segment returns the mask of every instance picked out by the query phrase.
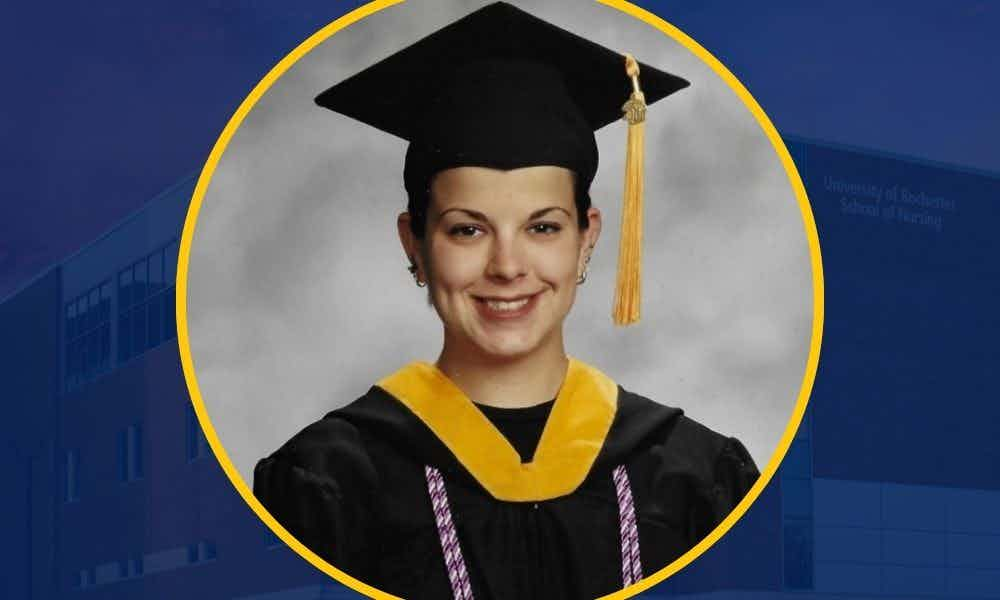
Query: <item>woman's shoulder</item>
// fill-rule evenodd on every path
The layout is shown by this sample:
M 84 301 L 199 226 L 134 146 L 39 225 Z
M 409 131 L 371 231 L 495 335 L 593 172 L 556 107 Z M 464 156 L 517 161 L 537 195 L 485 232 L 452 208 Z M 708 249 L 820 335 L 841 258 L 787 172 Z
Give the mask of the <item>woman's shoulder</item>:
M 680 409 L 664 405 L 643 396 L 621 389 L 619 398 L 620 424 L 616 422 L 617 427 L 624 431 L 632 430 L 633 437 L 641 433 L 644 438 L 634 446 L 655 455 L 663 465 L 674 465 L 691 471 L 708 479 L 713 479 L 722 475 L 721 471 L 741 470 L 755 476 L 757 469 L 749 453 L 739 439 L 716 431 L 688 416 Z
M 370 392 L 346 406 L 328 413 L 299 431 L 272 453 L 258 462 L 255 471 L 255 480 L 265 471 L 280 469 L 294 469 L 317 475 L 331 475 L 374 476 L 369 437 L 366 433 L 364 419 L 357 419 L 357 414 L 369 411 L 378 399 Z
M 329 562 L 355 576 L 371 580 L 374 546 L 372 531 L 381 483 L 363 427 L 344 414 L 344 408 L 330 413 L 302 429 L 273 453 L 259 461 L 254 470 L 253 493 L 273 517 L 297 539 Z

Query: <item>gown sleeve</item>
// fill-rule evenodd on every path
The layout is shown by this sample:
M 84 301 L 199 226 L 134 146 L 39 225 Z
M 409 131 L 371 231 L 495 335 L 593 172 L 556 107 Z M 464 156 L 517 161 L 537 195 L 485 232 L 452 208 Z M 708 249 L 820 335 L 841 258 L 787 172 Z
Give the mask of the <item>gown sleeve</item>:
M 720 523 L 735 507 L 743 498 L 759 477 L 759 472 L 752 458 L 741 442 L 735 438 L 727 438 L 712 462 L 712 472 L 707 486 L 702 492 L 702 498 L 692 516 L 693 542 L 699 541 Z
M 734 438 L 729 438 L 715 461 L 714 474 L 713 503 L 720 522 L 740 502 L 759 477 L 759 472 L 752 458 L 741 442 Z
M 272 516 L 303 544 L 329 563 L 355 577 L 367 581 L 374 580 L 378 539 L 374 512 L 376 485 L 375 470 L 355 429 L 346 423 L 320 421 L 303 431 L 270 456 L 259 461 L 254 470 L 253 492 Z

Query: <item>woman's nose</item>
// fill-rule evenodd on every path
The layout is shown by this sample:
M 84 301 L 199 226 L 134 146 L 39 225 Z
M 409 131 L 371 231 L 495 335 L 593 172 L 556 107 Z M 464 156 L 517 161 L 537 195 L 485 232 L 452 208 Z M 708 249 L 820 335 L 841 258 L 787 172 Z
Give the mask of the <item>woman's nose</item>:
M 512 280 L 524 275 L 527 271 L 525 258 L 521 244 L 511 237 L 505 236 L 496 236 L 492 246 L 490 260 L 487 266 L 487 275 L 491 277 L 506 280 Z

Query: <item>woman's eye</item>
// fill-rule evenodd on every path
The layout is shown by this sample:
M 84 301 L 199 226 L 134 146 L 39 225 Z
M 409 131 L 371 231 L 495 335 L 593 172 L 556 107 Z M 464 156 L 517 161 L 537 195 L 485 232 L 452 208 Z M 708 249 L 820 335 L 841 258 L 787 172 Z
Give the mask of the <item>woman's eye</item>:
M 457 225 L 449 229 L 449 234 L 454 237 L 467 238 L 475 237 L 483 232 L 479 227 L 471 225 Z
M 530 226 L 530 231 L 534 233 L 547 234 L 553 234 L 559 232 L 561 229 L 561 225 L 554 223 L 535 223 Z

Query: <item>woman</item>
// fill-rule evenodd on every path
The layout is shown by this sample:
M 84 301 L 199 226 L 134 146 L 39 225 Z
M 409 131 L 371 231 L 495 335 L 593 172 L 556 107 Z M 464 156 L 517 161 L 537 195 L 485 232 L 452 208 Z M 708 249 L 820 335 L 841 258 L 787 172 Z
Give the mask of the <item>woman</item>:
M 728 514 L 757 478 L 758 472 L 743 446 L 684 417 L 683 413 L 626 391 L 601 372 L 566 355 L 562 328 L 601 231 L 601 213 L 590 204 L 589 189 L 598 164 L 594 130 L 621 117 L 623 96 L 649 104 L 687 85 L 683 80 L 643 65 L 643 89 L 639 90 L 634 62 L 625 73 L 622 56 L 503 4 L 492 4 L 320 94 L 317 103 L 409 140 L 403 177 L 410 202 L 396 224 L 416 285 L 424 286 L 443 325 L 445 343 L 435 364 L 413 363 L 382 380 L 360 399 L 311 425 L 257 465 L 253 493 L 294 536 L 333 565 L 386 592 L 415 598 L 587 598 L 614 592 L 667 565 L 698 542 Z M 642 118 L 644 104 L 625 108 Z

